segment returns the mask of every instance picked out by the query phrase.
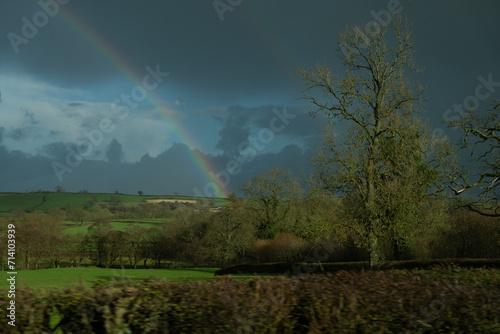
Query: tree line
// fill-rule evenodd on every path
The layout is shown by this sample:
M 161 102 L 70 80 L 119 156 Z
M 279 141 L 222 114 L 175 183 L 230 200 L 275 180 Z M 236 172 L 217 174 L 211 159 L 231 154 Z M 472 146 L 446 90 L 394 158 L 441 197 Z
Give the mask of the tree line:
M 326 262 L 367 261 L 371 256 L 366 234 L 361 233 L 353 215 L 357 202 L 348 203 L 350 197 L 332 197 L 314 190 L 306 192 L 301 186 L 301 182 L 289 171 L 277 168 L 258 175 L 243 186 L 245 198 L 237 198 L 233 193 L 229 198 L 230 202 L 223 211 L 213 212 L 202 204 L 178 206 L 172 210 L 170 206 L 149 203 L 156 208 L 144 210 L 144 206 L 135 207 L 138 212 L 157 212 L 161 218 L 152 228 L 146 228 L 139 222 L 122 223 L 126 228 L 115 229 L 111 223 L 116 217 L 123 217 L 125 213 L 115 208 L 103 215 L 101 207 L 92 212 L 78 208 L 88 216 L 85 224 L 88 228 L 86 233 L 70 234 L 65 226 L 75 210 L 52 209 L 50 213 L 39 212 L 29 213 L 18 211 L 11 216 L 1 218 L 0 228 L 5 229 L 8 223 L 16 224 L 16 266 L 21 269 L 35 269 L 90 265 L 102 267 L 157 268 L 188 266 L 222 267 L 234 264 L 256 262 L 299 262 L 314 255 L 319 246 L 330 249 Z M 428 198 L 417 205 L 412 220 L 394 234 L 395 228 L 379 232 L 378 254 L 383 261 L 434 258 L 465 257 L 500 257 L 500 223 L 498 218 L 486 217 L 461 207 L 455 202 L 443 196 Z M 2 256 L 1 267 L 6 270 L 6 257 Z M 1 232 L 3 240 L 8 234 Z M 1 245 L 8 245 L 4 239 Z

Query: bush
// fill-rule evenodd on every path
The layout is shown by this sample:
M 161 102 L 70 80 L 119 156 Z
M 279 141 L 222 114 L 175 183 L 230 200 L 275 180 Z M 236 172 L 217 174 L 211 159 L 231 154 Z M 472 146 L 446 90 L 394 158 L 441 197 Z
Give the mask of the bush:
M 324 261 L 333 262 L 340 262 L 369 261 L 369 254 L 368 249 L 357 246 L 352 238 L 348 237 L 347 240 L 339 244 L 332 244 L 331 241 L 329 247 L 327 241 L 321 242 L 319 247 L 331 250 L 328 259 Z
M 294 235 L 286 233 L 280 233 L 273 239 L 258 239 L 253 247 L 252 252 L 258 262 L 295 262 L 300 261 L 305 258 L 309 249 L 309 243 Z
M 444 227 L 438 234 L 430 246 L 431 256 L 434 258 L 500 258 L 500 218 L 492 218 L 483 216 L 465 209 L 460 209 L 454 211 Z

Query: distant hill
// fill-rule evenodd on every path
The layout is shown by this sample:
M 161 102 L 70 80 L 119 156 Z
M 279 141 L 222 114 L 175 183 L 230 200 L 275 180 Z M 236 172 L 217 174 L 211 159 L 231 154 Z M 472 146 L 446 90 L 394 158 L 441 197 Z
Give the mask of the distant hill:
M 210 200 L 214 206 L 227 205 L 227 200 L 223 198 L 199 198 L 187 196 L 161 195 L 133 195 L 105 193 L 69 193 L 63 192 L 59 193 L 49 192 L 35 193 L 0 193 L 0 215 L 7 215 L 15 210 L 21 210 L 29 212 L 37 210 L 47 212 L 52 208 L 57 207 L 65 209 L 73 207 L 83 207 L 85 203 L 90 201 L 99 202 L 105 202 L 109 203 L 118 199 L 122 203 L 126 205 L 137 205 L 142 202 L 145 202 L 149 200 L 162 199 L 178 200 L 180 202 L 190 200 Z

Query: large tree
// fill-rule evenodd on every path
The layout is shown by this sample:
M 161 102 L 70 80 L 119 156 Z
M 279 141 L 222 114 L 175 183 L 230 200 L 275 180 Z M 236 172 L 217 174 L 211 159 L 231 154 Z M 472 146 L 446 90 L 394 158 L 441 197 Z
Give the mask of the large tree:
M 500 207 L 498 203 L 500 196 L 500 192 L 499 188 L 500 182 L 500 101 L 495 101 L 491 109 L 481 114 L 478 110 L 470 110 L 462 115 L 459 119 L 448 122 L 449 127 L 459 128 L 462 132 L 462 136 L 460 146 L 460 150 L 469 150 L 472 161 L 468 162 L 475 165 L 479 164 L 479 167 L 474 174 L 466 170 L 457 170 L 454 174 L 454 184 L 451 189 L 458 195 L 464 193 L 468 190 L 477 190 L 477 195 L 476 200 L 469 200 L 465 199 L 464 205 L 473 211 L 488 216 L 500 217 Z
M 442 167 L 449 163 L 447 139 L 431 137 L 429 129 L 421 122 L 423 87 L 408 80 L 407 72 L 417 72 L 413 59 L 414 48 L 409 27 L 405 19 L 397 15 L 388 26 L 373 25 L 376 29 L 369 34 L 360 34 L 360 27 L 348 28 L 340 34 L 338 53 L 345 70 L 344 74 L 334 74 L 327 65 L 318 65 L 314 68 L 301 71 L 308 85 L 304 97 L 314 105 L 313 116 L 322 115 L 328 120 L 322 148 L 313 161 L 321 188 L 330 194 L 342 196 L 345 204 L 345 222 L 361 239 L 370 252 L 370 266 L 377 266 L 385 259 L 380 244 L 382 238 L 389 238 L 397 250 L 403 247 L 412 224 L 422 222 L 418 215 L 421 210 L 422 201 L 430 192 L 439 188 L 438 184 L 446 174 Z

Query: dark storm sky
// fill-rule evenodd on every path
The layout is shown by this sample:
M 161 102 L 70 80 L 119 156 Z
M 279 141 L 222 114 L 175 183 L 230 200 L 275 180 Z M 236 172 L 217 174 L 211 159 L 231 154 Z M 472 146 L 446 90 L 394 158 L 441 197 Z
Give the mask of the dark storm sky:
M 218 181 L 230 191 L 237 191 L 241 183 L 256 173 L 277 165 L 299 172 L 311 170 L 309 158 L 319 141 L 322 123 L 308 116 L 309 105 L 299 98 L 304 87 L 297 69 L 311 67 L 318 61 L 341 71 L 335 53 L 338 34 L 348 25 L 364 24 L 375 18 L 390 20 L 388 9 L 396 8 L 412 22 L 417 64 L 425 70 L 414 77 L 427 87 L 426 115 L 432 126 L 453 138 L 454 132 L 441 123 L 444 118 L 457 117 L 453 107 L 473 102 L 480 109 L 487 109 L 492 101 L 500 98 L 500 65 L 499 21 L 500 1 L 296 1 L 242 0 L 198 1 L 59 0 L 25 1 L 1 0 L 0 5 L 0 93 L 0 191 L 51 190 L 58 185 L 70 191 L 85 189 L 89 191 L 168 194 L 175 192 L 192 195 L 197 189 L 204 193 L 208 183 Z M 170 73 L 158 82 L 149 81 L 148 97 L 135 101 L 126 117 L 118 118 L 113 104 L 124 94 L 145 92 L 141 79 L 150 74 L 147 69 Z M 98 129 L 102 135 L 79 161 L 66 161 L 69 154 Z M 228 161 L 238 161 L 239 173 L 224 179 Z M 255 141 L 255 153 L 242 158 L 242 150 L 250 139 Z M 284 113 L 291 117 L 272 123 L 282 130 L 270 132 L 272 119 Z

